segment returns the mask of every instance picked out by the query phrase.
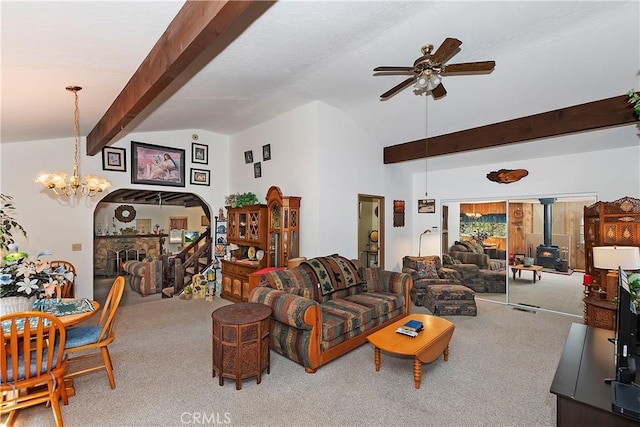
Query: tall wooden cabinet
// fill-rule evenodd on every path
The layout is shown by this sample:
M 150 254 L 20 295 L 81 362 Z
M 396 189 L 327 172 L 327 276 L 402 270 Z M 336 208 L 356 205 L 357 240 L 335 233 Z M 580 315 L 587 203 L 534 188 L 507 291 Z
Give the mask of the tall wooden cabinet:
M 265 254 L 267 247 L 267 205 L 258 204 L 237 208 L 227 207 L 227 243 L 238 245 L 239 249 L 233 251 L 234 259 L 222 261 L 222 294 L 225 298 L 236 302 L 247 301 L 250 290 L 248 275 L 266 266 L 267 262 L 266 257 L 256 256 L 260 253 Z
M 593 267 L 593 246 L 611 246 L 615 245 L 640 247 L 640 199 L 625 197 L 612 202 L 598 202 L 590 206 L 584 207 L 585 268 L 585 274 L 590 274 L 592 278 L 592 287 L 598 287 L 605 288 L 607 281 L 607 270 L 597 269 Z M 615 324 L 615 304 L 610 303 L 617 295 L 610 291 L 607 296 L 606 301 L 597 301 L 593 295 L 585 297 L 585 323 L 590 326 L 603 327 L 612 330 Z
M 267 267 L 286 267 L 289 259 L 300 257 L 299 247 L 300 243 L 299 221 L 300 205 L 301 197 L 295 196 L 283 196 L 281 191 L 277 186 L 273 186 L 267 191 L 268 230 Z

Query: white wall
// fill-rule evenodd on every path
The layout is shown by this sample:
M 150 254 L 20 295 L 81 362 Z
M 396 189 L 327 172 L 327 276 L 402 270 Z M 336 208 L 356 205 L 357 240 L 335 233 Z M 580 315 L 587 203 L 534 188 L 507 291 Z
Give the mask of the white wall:
M 428 178 L 430 198 L 436 198 L 436 214 L 419 214 L 412 233 L 416 236 L 427 226 L 440 224 L 442 200 L 502 200 L 512 198 L 534 198 L 546 196 L 595 195 L 598 200 L 612 201 L 625 196 L 640 198 L 640 142 L 631 147 L 611 149 L 605 149 L 613 130 L 596 132 L 601 139 L 602 150 L 568 155 L 540 157 L 535 142 L 527 143 L 536 157 L 509 164 L 498 163 L 465 168 L 430 171 Z M 509 184 L 499 184 L 488 180 L 485 174 L 502 168 L 516 169 L 521 168 L 528 170 L 529 175 L 517 182 Z M 425 175 L 424 172 L 413 175 L 413 203 L 417 205 L 417 199 L 423 198 Z M 422 253 L 440 254 L 440 233 L 424 239 Z M 579 135 L 554 138 L 555 144 L 561 144 L 568 139 L 584 137 Z M 637 138 L 635 126 L 627 126 L 627 138 Z M 413 246 L 415 254 L 418 249 L 417 237 Z M 509 150 L 508 146 L 494 150 Z M 456 214 L 450 210 L 450 216 Z
M 47 171 L 63 171 L 71 174 L 73 165 L 73 137 L 60 139 L 1 144 L 0 192 L 13 196 L 16 208 L 16 218 L 28 232 L 28 238 L 18 240 L 22 249 L 35 256 L 40 249 L 46 249 L 54 253 L 50 259 L 67 259 L 77 267 L 76 289 L 78 297 L 93 297 L 93 257 L 94 211 L 102 196 L 92 198 L 56 197 L 33 180 L 39 173 Z M 85 140 L 81 139 L 80 175 L 95 174 L 109 179 L 113 185 L 112 190 L 122 188 L 158 189 L 155 185 L 131 185 L 130 140 L 186 149 L 186 187 L 161 187 L 179 192 L 190 192 L 198 195 L 212 207 L 212 213 L 217 212 L 217 207 L 223 206 L 223 199 L 228 191 L 227 178 L 229 174 L 228 164 L 229 137 L 198 130 L 183 130 L 168 132 L 146 133 L 135 133 L 115 142 L 113 146 L 127 148 L 127 172 L 103 171 L 101 155 L 85 157 Z M 209 145 L 209 165 L 191 164 L 191 136 L 194 132 L 199 135 L 198 143 Z M 189 171 L 191 167 L 211 170 L 211 186 L 189 185 Z M 82 251 L 71 251 L 71 243 L 81 243 Z
M 417 214 L 417 200 L 425 198 L 425 174 L 407 163 L 383 165 L 383 142 L 359 127 L 347 116 L 333 107 L 320 102 L 314 102 L 230 137 L 199 131 L 199 142 L 210 145 L 208 165 L 191 165 L 191 130 L 138 134 L 132 134 L 116 142 L 114 146 L 127 148 L 127 172 L 101 171 L 101 156 L 81 157 L 81 174 L 99 174 L 112 181 L 114 188 L 137 188 L 154 190 L 158 186 L 130 184 L 130 141 L 185 148 L 188 166 L 211 170 L 211 187 L 190 185 L 187 170 L 186 187 L 162 187 L 197 194 L 207 202 L 214 216 L 224 204 L 224 197 L 233 192 L 253 191 L 263 203 L 268 187 L 277 184 L 285 194 L 301 196 L 301 255 L 309 257 L 338 252 L 348 257 L 357 258 L 357 194 L 385 196 L 385 265 L 387 269 L 400 270 L 403 255 L 418 253 L 419 234 L 426 228 L 437 227 L 437 232 L 423 238 L 422 254 L 440 253 L 439 231 L 442 200 L 488 199 L 589 193 L 609 202 L 626 195 L 640 198 L 640 155 L 635 126 L 626 126 L 624 132 L 609 130 L 552 139 L 553 145 L 580 138 L 597 142 L 602 150 L 569 155 L 542 157 L 539 147 L 548 145 L 529 142 L 530 155 L 509 164 L 498 163 L 440 170 L 429 170 L 429 198 L 436 199 L 436 212 L 432 214 Z M 68 259 L 78 267 L 78 296 L 92 297 L 94 211 L 99 199 L 55 198 L 32 181 L 39 172 L 50 170 L 72 170 L 72 137 L 67 139 L 1 144 L 0 191 L 15 197 L 17 218 L 30 234 L 21 247 L 34 254 L 40 249 L 50 249 L 56 258 Z M 486 179 L 486 173 L 502 168 L 526 168 L 530 175 L 514 184 L 497 184 Z M 393 227 L 393 199 L 406 201 L 405 227 Z M 253 150 L 254 160 L 262 162 L 262 177 L 254 179 L 253 166 L 244 163 L 244 150 Z M 612 138 L 636 138 L 633 147 L 609 149 Z M 271 161 L 261 161 L 263 144 L 271 144 Z M 83 251 L 71 252 L 71 243 L 82 243 Z M 493 148 L 497 160 L 501 151 L 511 147 Z M 439 164 L 436 158 L 429 161 L 430 165 Z
M 392 199 L 407 199 L 411 194 L 408 174 L 402 172 L 402 166 L 395 165 L 383 167 L 383 145 L 364 130 L 357 127 L 354 122 L 341 111 L 321 102 L 313 102 L 269 121 L 232 136 L 231 157 L 230 193 L 252 191 L 262 200 L 271 185 L 278 185 L 284 194 L 301 196 L 301 256 L 310 257 L 338 253 L 350 258 L 357 258 L 358 193 L 383 196 L 387 199 L 385 217 L 386 242 L 394 242 L 386 246 L 386 262 L 388 267 L 399 267 L 398 256 L 406 252 L 410 244 L 410 234 L 407 228 L 392 228 Z M 252 149 L 255 162 L 262 159 L 262 144 L 271 144 L 272 159 L 262 163 L 262 178 L 253 179 L 253 166 L 244 164 L 244 151 Z M 411 223 L 411 216 L 407 211 L 407 224 Z

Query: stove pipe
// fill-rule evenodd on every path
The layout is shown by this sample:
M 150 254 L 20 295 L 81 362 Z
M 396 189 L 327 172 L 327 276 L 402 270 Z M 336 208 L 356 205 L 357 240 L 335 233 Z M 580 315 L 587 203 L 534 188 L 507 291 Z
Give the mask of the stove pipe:
M 544 222 L 543 226 L 544 240 L 544 246 L 549 247 L 552 245 L 552 205 L 556 200 L 556 198 L 542 198 L 538 200 L 543 204 L 544 210 Z

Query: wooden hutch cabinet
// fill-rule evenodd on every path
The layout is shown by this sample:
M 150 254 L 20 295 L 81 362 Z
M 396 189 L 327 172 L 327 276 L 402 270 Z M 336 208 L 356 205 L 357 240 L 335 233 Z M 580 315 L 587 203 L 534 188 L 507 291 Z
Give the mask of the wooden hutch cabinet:
M 225 298 L 236 302 L 247 301 L 250 290 L 248 275 L 266 266 L 266 257 L 260 259 L 256 256 L 261 250 L 263 255 L 267 248 L 267 205 L 258 204 L 237 208 L 227 207 L 227 244 L 237 244 L 239 249 L 233 251 L 233 255 L 236 259 L 222 261 L 222 294 Z
M 612 301 L 617 295 L 617 288 L 613 286 L 607 286 L 607 270 L 597 269 L 593 267 L 593 246 L 640 246 L 640 199 L 625 197 L 612 202 L 598 202 L 590 206 L 584 207 L 585 266 L 585 274 L 590 274 L 592 278 L 592 289 L 599 287 L 608 289 L 606 300 L 598 299 L 594 292 L 584 298 L 585 308 L 584 320 L 587 325 L 609 329 L 615 329 L 615 314 L 616 306 Z
M 299 257 L 299 223 L 300 203 L 301 197 L 293 196 L 283 196 L 281 191 L 277 186 L 273 186 L 267 191 L 268 230 L 267 267 L 286 267 L 288 260 Z

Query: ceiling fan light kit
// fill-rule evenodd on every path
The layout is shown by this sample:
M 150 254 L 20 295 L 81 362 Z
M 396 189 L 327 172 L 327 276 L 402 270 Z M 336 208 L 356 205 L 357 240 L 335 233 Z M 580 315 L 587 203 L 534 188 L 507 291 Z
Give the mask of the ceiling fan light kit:
M 413 75 L 381 95 L 381 100 L 385 100 L 413 84 L 419 94 L 430 92 L 435 99 L 445 96 L 447 92 L 442 83 L 443 76 L 456 73 L 485 73 L 493 71 L 495 65 L 495 61 L 474 62 L 445 65 L 453 56 L 459 52 L 462 42 L 454 38 L 447 38 L 432 55 L 433 45 L 429 44 L 425 45 L 421 48 L 422 56 L 415 60 L 413 67 L 401 66 L 382 66 L 374 68 L 375 75 L 400 75 L 404 74 Z

